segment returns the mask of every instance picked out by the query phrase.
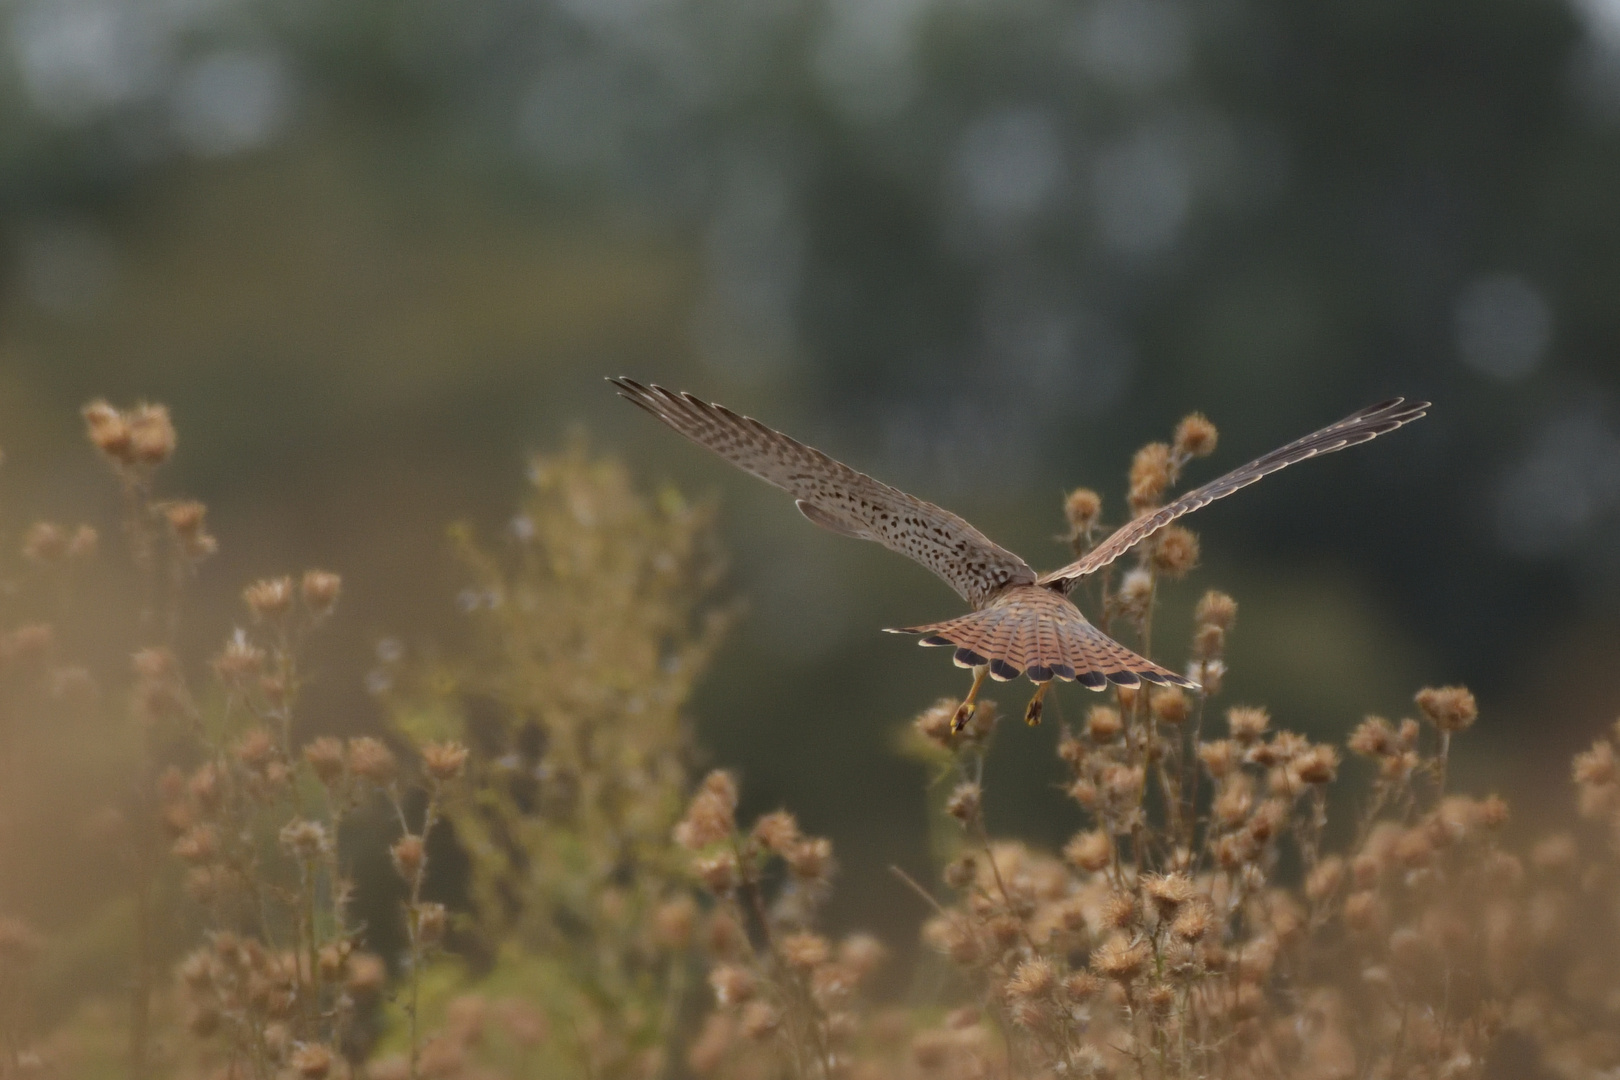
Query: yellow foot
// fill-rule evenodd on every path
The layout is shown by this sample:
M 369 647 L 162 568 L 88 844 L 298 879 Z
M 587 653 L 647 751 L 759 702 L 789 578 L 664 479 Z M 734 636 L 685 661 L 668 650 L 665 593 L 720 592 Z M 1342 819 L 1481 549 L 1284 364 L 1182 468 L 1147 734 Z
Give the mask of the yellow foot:
M 953 717 L 951 728 L 952 733 L 960 733 L 965 728 L 977 709 L 977 703 L 970 700 L 964 700 L 958 707 Z
M 963 731 L 977 709 L 977 698 L 988 672 L 988 665 L 982 665 L 975 668 L 974 680 L 969 692 L 954 714 L 951 729 L 953 734 Z
M 1043 699 L 1049 687 L 1050 683 L 1041 683 L 1025 709 L 1024 719 L 1027 725 L 1036 726 L 1040 724 L 1043 711 Z

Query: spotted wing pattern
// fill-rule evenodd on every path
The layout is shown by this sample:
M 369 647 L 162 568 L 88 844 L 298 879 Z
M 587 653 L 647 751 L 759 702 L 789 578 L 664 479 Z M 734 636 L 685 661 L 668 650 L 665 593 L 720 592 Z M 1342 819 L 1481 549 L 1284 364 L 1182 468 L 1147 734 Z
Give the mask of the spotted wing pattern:
M 1079 682 L 1093 690 L 1102 690 L 1110 683 L 1132 687 L 1144 682 L 1197 687 L 1193 682 L 1134 653 L 1093 626 L 1064 595 L 1041 585 L 1010 588 L 982 609 L 951 620 L 890 632 L 925 634 L 920 645 L 956 646 L 955 661 L 959 666 L 988 665 L 991 677 L 1005 682 L 1025 673 L 1037 684 L 1055 678 Z
M 712 450 L 747 472 L 792 494 L 801 512 L 814 523 L 844 535 L 874 541 L 911 558 L 934 572 L 977 608 L 1008 585 L 1033 583 L 1036 573 L 1018 556 L 996 545 L 962 518 L 865 475 L 755 420 L 689 395 L 622 378 L 610 380 L 623 396 L 686 437 Z
M 1396 398 L 1365 409 L 1269 453 L 1217 479 L 1188 492 L 1162 508 L 1148 512 L 1127 523 L 1092 550 L 1065 567 L 1040 576 L 1039 584 L 1065 587 L 1111 563 L 1137 544 L 1174 520 L 1253 483 L 1274 472 L 1301 461 L 1363 443 L 1424 416 L 1430 403 Z

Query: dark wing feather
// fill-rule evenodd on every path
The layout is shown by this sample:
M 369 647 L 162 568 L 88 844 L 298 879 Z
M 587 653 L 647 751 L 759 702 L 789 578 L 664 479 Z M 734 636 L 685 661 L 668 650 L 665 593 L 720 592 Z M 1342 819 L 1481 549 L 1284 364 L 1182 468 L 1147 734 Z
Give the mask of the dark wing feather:
M 1039 584 L 1071 583 L 1106 566 L 1169 523 L 1289 465 L 1368 441 L 1425 415 L 1430 403 L 1396 398 L 1365 409 L 1269 453 L 1217 479 L 1192 490 L 1161 508 L 1148 512 L 1127 523 L 1092 550 L 1065 567 L 1039 577 Z
M 686 437 L 710 449 L 746 471 L 792 494 L 807 519 L 841 534 L 873 541 L 916 560 L 942 578 L 976 607 L 1008 585 L 1033 583 L 1035 572 L 1019 557 L 998 546 L 960 517 L 863 474 L 759 422 L 692 396 L 622 378 L 610 380 L 623 396 Z

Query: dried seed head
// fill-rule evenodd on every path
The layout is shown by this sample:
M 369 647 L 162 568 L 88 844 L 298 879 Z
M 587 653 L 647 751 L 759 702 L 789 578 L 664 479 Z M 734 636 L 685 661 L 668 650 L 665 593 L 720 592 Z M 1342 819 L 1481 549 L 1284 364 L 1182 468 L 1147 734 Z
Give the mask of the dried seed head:
M 375 737 L 367 736 L 349 739 L 347 751 L 347 764 L 351 773 L 378 786 L 386 786 L 394 781 L 397 775 L 397 762 L 393 754 L 383 742 Z
M 1427 719 L 1443 732 L 1459 732 L 1467 729 L 1477 720 L 1478 711 L 1474 696 L 1464 686 L 1453 686 L 1437 688 L 1425 688 L 1417 694 L 1415 700 Z
M 952 729 L 952 721 L 959 703 L 954 699 L 946 698 L 940 700 L 919 715 L 913 723 L 917 732 L 930 742 L 944 749 L 952 749 L 956 744 L 957 738 Z
M 447 741 L 427 744 L 422 750 L 423 768 L 433 780 L 443 783 L 458 779 L 464 774 L 468 755 L 467 747 L 457 742 Z
M 1135 454 L 1129 473 L 1129 502 L 1133 513 L 1139 514 L 1157 505 L 1173 478 L 1173 468 L 1170 445 L 1156 442 L 1144 446 Z
M 1022 961 L 1004 986 L 1004 994 L 1013 1001 L 1046 998 L 1052 993 L 1057 983 L 1056 973 L 1051 963 L 1042 956 Z
M 784 858 L 795 877 L 804 882 L 824 882 L 832 876 L 834 865 L 831 841 L 825 838 L 808 838 L 791 848 Z
M 1276 798 L 1268 798 L 1255 809 L 1247 825 L 1247 830 L 1259 843 L 1264 843 L 1281 832 L 1290 815 L 1290 806 L 1286 801 Z
M 1368 716 L 1352 733 L 1347 744 L 1352 752 L 1365 757 L 1374 758 L 1382 757 L 1395 752 L 1397 745 L 1397 734 L 1386 719 L 1375 716 Z
M 423 945 L 430 947 L 442 941 L 448 924 L 448 914 L 444 904 L 427 902 L 418 904 L 416 910 L 416 920 L 418 937 Z
M 1229 775 L 1237 765 L 1240 757 L 1235 743 L 1229 740 L 1199 743 L 1198 756 L 1212 777 L 1219 780 Z
M 1101 907 L 1101 923 L 1108 928 L 1122 930 L 1131 928 L 1138 920 L 1138 908 L 1136 898 L 1133 894 L 1122 892 L 1113 892 L 1104 901 Z
M 1195 627 L 1192 650 L 1193 659 L 1200 661 L 1207 661 L 1218 658 L 1224 654 L 1226 631 L 1219 626 L 1207 624 L 1202 624 Z
M 1572 774 L 1575 783 L 1583 785 L 1608 785 L 1616 782 L 1617 770 L 1613 744 L 1606 740 L 1600 739 L 1594 742 L 1591 750 L 1576 754 L 1572 762 Z
M 1069 1001 L 1077 1004 L 1092 1000 L 1103 988 L 1104 984 L 1094 975 L 1088 972 L 1075 972 L 1065 977 L 1062 984 L 1063 993 Z
M 718 1004 L 723 1007 L 739 1005 L 751 999 L 756 991 L 756 982 L 753 975 L 745 968 L 739 965 L 727 963 L 716 966 L 709 974 L 709 982 Z
M 284 849 L 296 857 L 306 859 L 317 859 L 326 852 L 329 842 L 327 833 L 322 823 L 301 819 L 295 819 L 280 830 L 280 841 Z
M 1079 538 L 1089 532 L 1095 524 L 1101 509 L 1101 498 L 1095 491 L 1085 488 L 1079 488 L 1070 492 L 1066 498 L 1064 507 L 1065 515 L 1071 530 L 1071 539 Z
M 763 816 L 757 820 L 752 831 L 752 836 L 769 851 L 783 857 L 796 846 L 802 838 L 795 816 L 786 810 L 780 810 Z
M 1199 543 L 1195 534 L 1181 526 L 1173 525 L 1160 530 L 1153 542 L 1149 556 L 1149 563 L 1154 571 L 1172 580 L 1179 580 L 1197 565 L 1200 553 Z
M 1319 744 L 1295 759 L 1291 767 L 1300 780 L 1307 784 L 1317 785 L 1329 783 L 1335 779 L 1339 760 L 1337 752 L 1331 745 Z
M 1259 739 L 1269 726 L 1270 719 L 1268 714 L 1263 708 L 1247 707 L 1233 707 L 1227 711 L 1227 719 L 1231 736 L 1240 743 L 1249 744 Z
M 1120 712 L 1111 706 L 1096 705 L 1089 710 L 1087 718 L 1087 733 L 1094 742 L 1107 742 L 1118 736 L 1124 730 Z
M 779 946 L 782 958 L 790 966 L 803 971 L 807 971 L 827 962 L 830 955 L 830 946 L 825 938 L 811 932 L 799 932 L 786 935 L 782 938 Z
M 943 879 L 948 886 L 955 889 L 963 889 L 973 884 L 977 875 L 977 860 L 973 854 L 969 853 L 957 857 L 947 864 L 942 875 Z
M 85 406 L 81 413 L 86 423 L 87 435 L 92 444 L 108 458 L 119 464 L 130 464 L 131 433 L 129 424 L 123 415 L 104 400 L 98 399 Z
M 341 579 L 339 575 L 327 571 L 309 570 L 303 576 L 300 590 L 304 604 L 311 614 L 318 618 L 328 615 L 334 608 L 341 590 Z
M 260 580 L 246 587 L 243 592 L 244 601 L 254 616 L 259 619 L 272 619 L 282 617 L 290 609 L 293 597 L 293 583 L 290 577 L 282 577 Z
M 710 856 L 695 859 L 693 865 L 694 871 L 707 888 L 718 897 L 728 894 L 736 886 L 738 878 L 738 866 L 735 854 L 728 850 L 721 850 Z
M 1214 914 L 1207 902 L 1197 901 L 1185 905 L 1177 912 L 1171 926 L 1171 932 L 1183 941 L 1194 942 L 1201 940 L 1212 932 L 1216 926 Z
M 965 823 L 975 819 L 981 810 L 982 802 L 982 792 L 979 784 L 969 782 L 960 783 L 948 798 L 945 807 L 947 813 L 954 818 Z
M 1182 905 L 1195 898 L 1197 891 L 1191 879 L 1182 873 L 1152 874 L 1144 876 L 1141 882 L 1144 894 L 1156 909 L 1161 919 L 1171 919 Z
M 302 752 L 304 759 L 310 766 L 319 781 L 324 785 L 330 787 L 340 782 L 345 772 L 345 756 L 342 742 L 336 738 L 322 735 L 303 747 Z
M 1184 417 L 1176 427 L 1174 435 L 1174 449 L 1177 454 L 1185 458 L 1202 458 L 1212 453 L 1216 447 L 1218 438 L 1217 428 L 1202 414 L 1194 412 Z
M 1478 803 L 1475 809 L 1475 821 L 1481 828 L 1496 829 L 1507 823 L 1511 812 L 1508 803 L 1498 795 L 1493 793 Z
M 252 644 L 240 628 L 228 641 L 224 649 L 214 661 L 216 675 L 228 686 L 241 691 L 261 674 L 265 660 L 264 650 Z
M 357 953 L 350 956 L 344 984 L 347 990 L 358 998 L 368 998 L 379 994 L 386 982 L 387 972 L 386 966 L 379 956 L 369 953 Z
M 736 825 L 732 806 L 722 797 L 706 789 L 700 789 L 691 802 L 683 819 L 673 828 L 674 841 L 689 850 L 699 850 L 724 840 L 734 832 Z
M 858 978 L 864 978 L 879 967 L 887 957 L 887 950 L 877 938 L 869 934 L 855 933 L 847 937 L 838 945 L 838 961 L 845 966 Z
M 394 867 L 401 877 L 408 882 L 415 882 L 421 873 L 425 862 L 426 853 L 423 838 L 415 834 L 406 833 L 389 848 Z
M 1224 827 L 1230 829 L 1240 826 L 1248 817 L 1253 805 L 1252 783 L 1247 776 L 1240 773 L 1232 776 L 1216 796 L 1212 809 L 1214 817 Z
M 1093 970 L 1100 975 L 1123 983 L 1131 980 L 1143 970 L 1149 957 L 1148 946 L 1143 942 L 1131 943 L 1124 935 L 1115 935 L 1092 953 L 1090 963 Z
M 212 825 L 195 825 L 185 831 L 173 844 L 171 850 L 172 854 L 184 861 L 196 864 L 205 864 L 212 861 L 219 853 L 219 838 L 217 830 Z
M 274 759 L 277 753 L 274 739 L 265 728 L 254 728 L 247 732 L 239 739 L 234 748 L 235 757 L 246 767 L 252 770 L 261 771 Z
M 1200 625 L 1212 626 L 1229 631 L 1234 623 L 1237 612 L 1237 602 L 1229 595 L 1216 590 L 1209 590 L 1200 600 L 1195 610 L 1195 622 Z
M 206 508 L 205 504 L 193 500 L 169 502 L 163 506 L 163 514 L 175 536 L 185 539 L 201 535 L 204 531 Z
M 177 435 L 166 406 L 142 403 L 125 416 L 129 432 L 128 459 L 140 465 L 152 466 L 161 465 L 171 457 L 176 447 Z
M 1191 714 L 1191 701 L 1187 694 L 1179 687 L 1168 687 L 1152 691 L 1150 695 L 1150 706 L 1154 716 L 1160 723 L 1179 725 L 1185 723 Z
M 1098 871 L 1109 865 L 1113 857 L 1113 844 L 1108 834 L 1100 829 L 1076 834 L 1064 847 L 1063 852 L 1065 859 L 1078 868 L 1092 872 Z
M 1138 623 L 1145 617 L 1152 599 L 1154 583 L 1153 575 L 1141 566 L 1127 572 L 1122 578 L 1116 594 L 1119 607 L 1122 613 Z
M 327 944 L 320 949 L 318 955 L 318 966 L 322 978 L 329 982 L 337 982 L 344 973 L 353 945 L 346 940 L 336 943 Z

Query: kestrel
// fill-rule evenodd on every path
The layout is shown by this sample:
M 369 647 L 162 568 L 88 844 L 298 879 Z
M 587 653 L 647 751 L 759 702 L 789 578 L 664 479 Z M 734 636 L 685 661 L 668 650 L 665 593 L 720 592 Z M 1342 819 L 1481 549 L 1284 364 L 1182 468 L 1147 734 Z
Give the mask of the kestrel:
M 1027 722 L 1038 723 L 1042 699 L 1052 680 L 1075 681 L 1098 692 L 1110 684 L 1135 687 L 1143 681 L 1199 689 L 1198 684 L 1127 649 L 1090 623 L 1067 597 L 1076 582 L 1110 564 L 1169 523 L 1289 465 L 1367 441 L 1425 415 L 1430 403 L 1396 398 L 1371 406 L 1288 444 L 1132 520 L 1069 565 L 1042 575 L 955 514 L 883 483 L 753 419 L 690 395 L 622 378 L 610 380 L 626 398 L 689 439 L 712 450 L 744 470 L 792 495 L 800 512 L 813 523 L 845 536 L 875 541 L 928 567 L 974 607 L 955 619 L 889 631 L 924 635 L 920 645 L 955 647 L 954 663 L 974 671 L 973 683 L 953 722 L 957 730 L 969 720 L 986 676 L 1004 682 L 1026 674 L 1038 688 L 1026 711 Z

